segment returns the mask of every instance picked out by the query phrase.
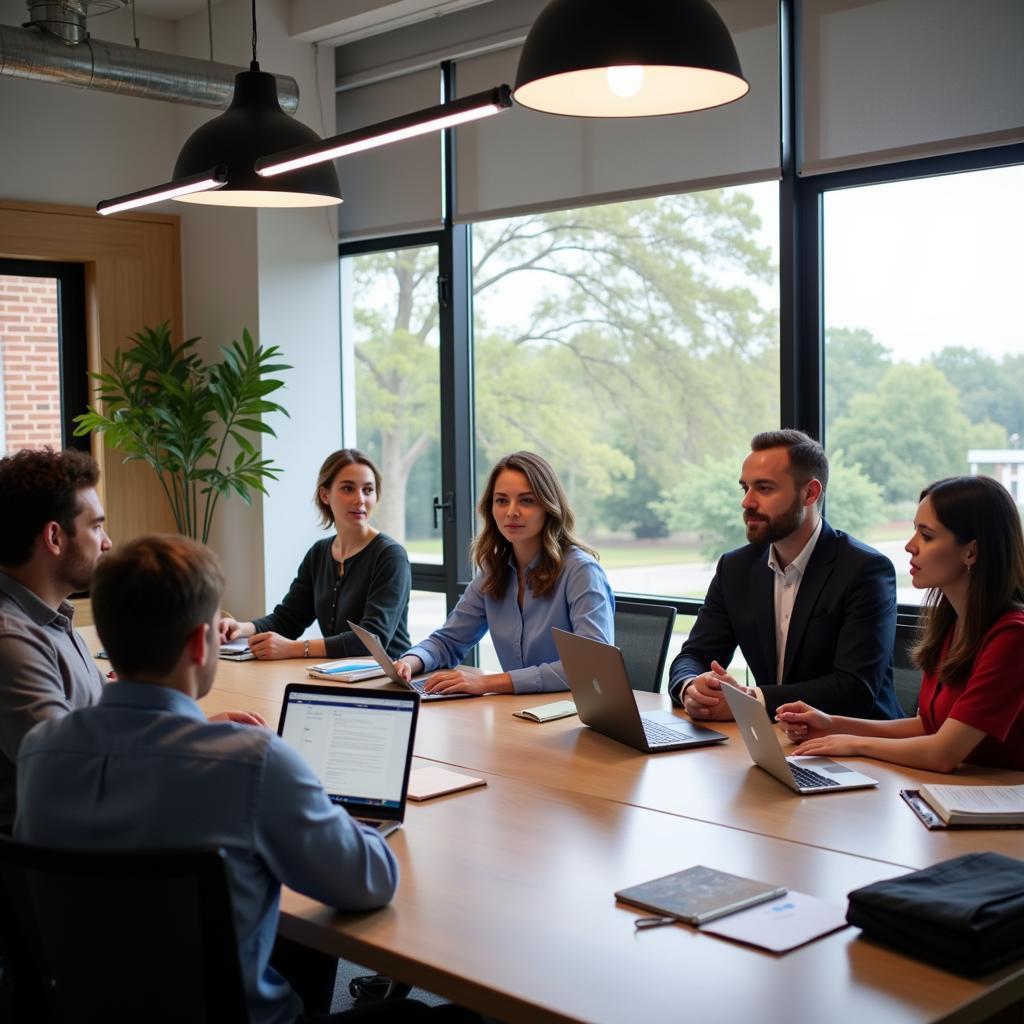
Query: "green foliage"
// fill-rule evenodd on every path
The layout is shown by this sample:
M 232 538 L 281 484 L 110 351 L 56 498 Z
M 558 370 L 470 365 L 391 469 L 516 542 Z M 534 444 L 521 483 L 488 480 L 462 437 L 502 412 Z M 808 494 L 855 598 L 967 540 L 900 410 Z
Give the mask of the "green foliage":
M 829 481 L 826 494 L 826 512 L 830 522 L 837 528 L 861 538 L 866 531 L 884 519 L 885 513 L 882 488 L 868 477 L 857 464 L 849 465 L 843 452 L 834 450 L 829 456 Z
M 1001 362 L 979 351 L 959 346 L 943 348 L 930 360 L 957 390 L 964 413 L 974 424 L 990 420 L 1004 427 L 1008 433 L 1024 436 L 1024 356 L 1005 356 Z
M 291 368 L 275 361 L 281 353 L 277 346 L 257 347 L 247 329 L 241 339 L 222 349 L 223 362 L 208 365 L 193 350 L 201 339 L 195 337 L 174 346 L 167 321 L 155 328 L 145 327 L 132 337 L 133 347 L 116 350 L 112 360 L 105 362 L 107 372 L 90 374 L 98 383 L 99 404 L 76 418 L 75 437 L 95 432 L 104 435 L 108 445 L 125 453 L 125 461 L 143 460 L 155 470 L 170 504 L 178 531 L 206 543 L 219 497 L 235 492 L 249 505 L 253 489 L 266 494 L 265 479 L 277 479 L 279 468 L 261 456 L 251 435 L 275 433 L 260 417 L 277 412 L 289 415 L 281 405 L 267 398 L 284 384 L 266 375 Z M 233 460 L 227 459 L 226 450 L 229 438 L 239 449 Z
M 967 472 L 966 454 L 970 447 L 1005 444 L 1005 430 L 994 423 L 971 424 L 962 411 L 957 391 L 941 372 L 932 365 L 899 363 L 891 367 L 880 381 L 877 391 L 852 395 L 846 415 L 836 420 L 829 433 L 830 448 L 843 450 L 851 463 L 859 464 L 870 479 L 882 487 L 888 502 L 914 500 L 924 484 L 945 476 Z
M 829 328 L 826 333 L 825 358 L 825 412 L 830 424 L 847 413 L 850 400 L 856 393 L 874 392 L 891 364 L 890 352 L 884 346 L 875 341 L 871 333 L 864 329 Z
M 478 471 L 484 475 L 495 458 L 521 446 L 539 451 L 551 460 L 566 485 L 583 530 L 610 525 L 645 531 L 663 529 L 645 506 L 679 479 L 684 465 L 709 453 L 721 457 L 778 419 L 778 331 L 774 312 L 765 312 L 758 290 L 775 280 L 770 251 L 755 242 L 759 225 L 750 197 L 734 189 L 704 192 L 477 224 L 473 231 L 475 429 Z M 357 372 L 357 429 L 360 442 L 380 461 L 387 493 L 379 514 L 383 530 L 404 536 L 405 488 L 417 464 L 436 450 L 439 429 L 436 255 L 430 246 L 356 257 L 352 263 Z
M 681 482 L 652 504 L 651 509 L 662 518 L 668 528 L 697 534 L 701 551 L 708 559 L 715 560 L 723 553 L 747 543 L 740 504 L 742 495 L 738 480 L 746 450 L 737 450 L 725 459 L 707 459 L 700 465 L 686 466 Z M 840 529 L 853 534 L 861 533 L 880 519 L 883 512 L 881 490 L 855 465 L 849 465 L 841 454 L 830 459 L 830 475 L 827 498 L 830 520 Z
M 706 458 L 702 464 L 690 464 L 683 469 L 679 483 L 663 494 L 662 499 L 651 503 L 652 510 L 662 517 L 669 530 L 680 530 L 697 534 L 701 553 L 713 561 L 723 553 L 747 543 L 740 505 L 742 492 L 738 484 L 740 468 L 747 451 L 736 449 L 724 459 Z

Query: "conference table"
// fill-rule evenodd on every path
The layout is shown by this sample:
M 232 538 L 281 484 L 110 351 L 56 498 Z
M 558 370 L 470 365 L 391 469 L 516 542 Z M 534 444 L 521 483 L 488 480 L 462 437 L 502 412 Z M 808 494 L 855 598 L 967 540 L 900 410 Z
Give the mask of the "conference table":
M 864 1021 L 879 1024 L 1024 1020 L 1024 961 L 975 979 L 951 974 L 863 938 L 850 926 L 782 955 L 720 939 L 680 923 L 639 932 L 633 926 L 639 912 L 614 901 L 615 890 L 701 863 L 842 904 L 854 888 L 967 852 L 987 849 L 1024 857 L 1024 831 L 928 832 L 899 797 L 899 790 L 947 777 L 866 761 L 857 766 L 880 782 L 876 789 L 800 797 L 753 765 L 732 723 L 715 723 L 730 739 L 713 747 L 646 755 L 587 729 L 576 717 L 540 724 L 516 718 L 511 712 L 561 697 L 555 693 L 430 702 L 420 706 L 415 765 L 440 765 L 485 779 L 486 786 L 408 806 L 405 827 L 388 838 L 401 867 L 401 884 L 392 905 L 370 914 L 341 914 L 292 890 L 283 892 L 280 933 L 313 949 L 352 960 L 508 1022 L 757 1021 Z M 213 689 L 202 703 L 207 713 L 233 709 L 257 711 L 275 725 L 286 683 L 304 681 L 309 661 L 221 663 Z M 1024 773 L 965 768 L 956 781 L 981 784 L 1024 784 Z M 636 693 L 641 709 L 669 708 L 665 694 Z M 357 686 L 392 686 L 381 680 Z

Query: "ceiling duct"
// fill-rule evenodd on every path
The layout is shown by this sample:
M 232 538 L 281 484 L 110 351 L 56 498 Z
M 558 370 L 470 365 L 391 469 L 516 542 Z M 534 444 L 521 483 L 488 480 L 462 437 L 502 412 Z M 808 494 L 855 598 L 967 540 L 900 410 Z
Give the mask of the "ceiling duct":
M 99 0 L 99 4 L 83 0 L 34 0 L 29 5 L 31 20 L 25 28 L 0 25 L 0 77 L 12 77 L 105 91 L 133 97 L 181 103 L 222 110 L 228 107 L 234 94 L 235 76 L 246 68 L 122 45 L 91 38 L 85 26 L 90 8 L 101 13 L 123 5 L 117 0 Z M 298 107 L 298 84 L 293 77 L 276 75 L 279 102 L 283 110 L 292 114 Z

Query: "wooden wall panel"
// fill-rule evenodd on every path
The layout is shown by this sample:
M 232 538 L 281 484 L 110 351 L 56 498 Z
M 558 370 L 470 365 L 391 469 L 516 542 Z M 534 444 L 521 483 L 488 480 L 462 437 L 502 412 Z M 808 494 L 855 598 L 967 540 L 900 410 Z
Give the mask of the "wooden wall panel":
M 0 200 L 0 256 L 81 263 L 85 266 L 87 339 L 90 370 L 95 370 L 140 327 L 171 320 L 176 337 L 180 337 L 182 316 L 179 218 L 165 215 L 128 213 L 105 219 L 89 209 L 24 203 Z M 116 543 L 145 532 L 174 530 L 174 523 L 161 488 L 152 471 L 142 463 L 124 464 L 119 454 L 94 437 L 92 450 L 102 469 L 100 492 L 106 509 L 110 533 Z

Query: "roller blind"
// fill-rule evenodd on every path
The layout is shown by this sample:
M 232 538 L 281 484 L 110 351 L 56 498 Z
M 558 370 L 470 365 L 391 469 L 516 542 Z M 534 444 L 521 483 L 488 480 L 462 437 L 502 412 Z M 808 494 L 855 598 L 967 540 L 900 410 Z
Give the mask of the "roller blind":
M 811 174 L 1024 141 L 1024 1 L 1015 0 L 804 0 L 800 5 L 803 118 L 799 173 Z
M 697 113 L 631 120 L 566 118 L 516 107 L 493 118 L 457 129 L 457 221 L 470 221 L 542 209 L 569 207 L 776 178 L 780 176 L 778 30 L 776 0 L 726 0 L 716 5 L 731 30 L 745 75 L 752 85 L 748 95 L 731 105 Z M 457 94 L 466 95 L 503 82 L 513 83 L 520 50 L 518 46 L 456 62 Z
M 339 232 L 344 240 L 437 229 L 442 221 L 441 183 L 441 141 L 438 133 L 342 158 L 336 162 L 344 201 L 339 210 Z M 339 92 L 337 96 L 337 132 L 342 133 L 440 103 L 440 69 L 430 69 Z

